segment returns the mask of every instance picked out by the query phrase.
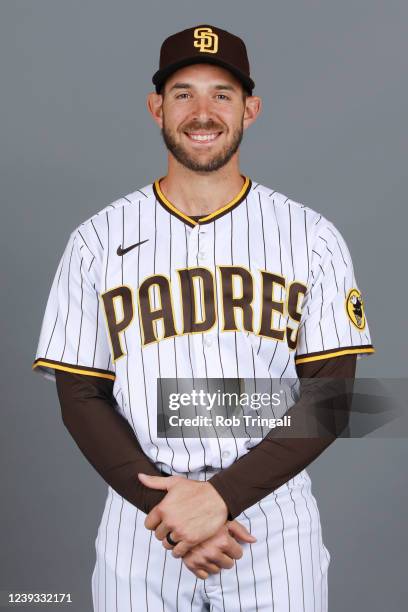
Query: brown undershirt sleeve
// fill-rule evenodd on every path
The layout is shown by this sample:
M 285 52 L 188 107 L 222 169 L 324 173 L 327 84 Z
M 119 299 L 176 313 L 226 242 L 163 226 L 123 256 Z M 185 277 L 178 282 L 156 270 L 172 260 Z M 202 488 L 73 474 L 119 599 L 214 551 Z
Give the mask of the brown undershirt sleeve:
M 165 492 L 150 489 L 141 484 L 136 475 L 140 472 L 152 475 L 167 476 L 156 467 L 144 453 L 130 425 L 114 408 L 113 381 L 101 378 L 55 370 L 57 388 L 63 422 L 85 457 L 108 484 L 123 497 L 146 514 L 165 497 Z M 232 520 L 244 510 L 261 499 L 301 471 L 323 452 L 336 438 L 335 434 L 314 438 L 298 438 L 276 439 L 276 430 L 272 430 L 261 442 L 229 467 L 215 474 L 210 481 L 225 501 L 229 510 L 228 519 Z M 299 378 L 325 377 L 354 379 L 356 358 L 353 354 L 299 365 L 297 369 Z M 291 410 L 300 410 L 302 405 L 300 400 Z
M 345 355 L 297 365 L 298 376 L 305 389 L 298 402 L 288 410 L 286 414 L 295 416 L 306 412 L 310 417 L 306 428 L 303 419 L 294 420 L 289 437 L 280 437 L 277 429 L 271 430 L 257 446 L 251 448 L 248 453 L 226 468 L 215 474 L 209 481 L 213 485 L 224 500 L 229 510 L 229 520 L 236 518 L 240 513 L 288 481 L 300 472 L 321 454 L 348 426 L 351 403 L 350 387 L 354 380 L 356 364 L 356 355 Z M 309 432 L 323 431 L 316 437 L 312 437 Z M 316 383 L 313 378 L 322 379 Z
M 155 476 L 168 476 L 159 470 L 144 453 L 129 423 L 114 408 L 113 381 L 103 378 L 55 370 L 56 382 L 63 423 L 86 458 L 107 483 L 120 495 L 146 514 L 165 497 L 166 492 L 150 489 L 141 484 L 137 476 L 139 472 Z

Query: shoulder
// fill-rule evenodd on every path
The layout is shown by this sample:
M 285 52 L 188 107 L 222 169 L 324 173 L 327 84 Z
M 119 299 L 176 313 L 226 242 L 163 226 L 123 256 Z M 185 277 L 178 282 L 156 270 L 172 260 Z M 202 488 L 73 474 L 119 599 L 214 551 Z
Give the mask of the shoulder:
M 109 251 L 109 242 L 112 240 L 111 235 L 111 229 L 118 226 L 122 227 L 123 221 L 123 214 L 126 209 L 130 210 L 148 201 L 153 197 L 154 198 L 153 184 L 148 184 L 116 199 L 110 202 L 98 211 L 81 222 L 70 232 L 64 253 L 71 257 L 72 252 L 76 253 L 76 258 L 83 258 L 89 269 L 95 270 L 101 264 L 105 253 Z
M 127 208 L 132 208 L 147 201 L 148 200 L 155 197 L 153 189 L 153 184 L 149 183 L 108 203 L 102 208 L 86 219 L 81 222 L 72 230 L 71 237 L 81 243 L 94 243 L 103 246 L 103 243 L 106 238 L 109 225 L 114 223 L 123 213 Z
M 323 215 L 309 206 L 305 203 L 273 188 L 254 182 L 252 186 L 252 191 L 254 195 L 259 194 L 263 204 L 272 207 L 280 214 L 294 213 L 306 217 L 317 224 L 322 222 L 324 219 Z
M 344 239 L 340 231 L 329 218 L 304 202 L 294 198 L 273 188 L 254 182 L 253 181 L 252 192 L 256 198 L 257 193 L 263 207 L 268 208 L 272 208 L 278 223 L 281 219 L 284 223 L 287 218 L 289 222 L 299 223 L 307 234 L 309 239 L 313 243 L 317 240 L 323 239 L 329 242 L 337 241 L 343 243 Z
M 87 230 L 91 226 L 97 224 L 106 223 L 107 218 L 114 217 L 121 213 L 124 208 L 131 207 L 138 203 L 139 201 L 142 202 L 154 196 L 153 187 L 152 183 L 137 189 L 110 202 L 108 204 L 78 225 L 76 229 L 81 230 Z

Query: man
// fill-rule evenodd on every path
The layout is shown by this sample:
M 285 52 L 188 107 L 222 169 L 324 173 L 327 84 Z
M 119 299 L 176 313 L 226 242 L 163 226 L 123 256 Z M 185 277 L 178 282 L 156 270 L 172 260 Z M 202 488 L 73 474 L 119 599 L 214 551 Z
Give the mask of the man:
M 297 419 L 290 433 L 282 437 L 270 430 L 266 436 L 159 436 L 157 431 L 158 379 L 231 380 L 341 380 L 354 377 L 356 356 L 374 352 L 349 252 L 340 232 L 319 213 L 240 174 L 239 147 L 245 130 L 259 117 L 262 99 L 255 95 L 244 41 L 215 26 L 203 25 L 184 30 L 167 38 L 161 48 L 159 69 L 152 78 L 156 90 L 147 96 L 148 110 L 161 131 L 168 153 L 167 175 L 110 204 L 73 230 L 53 280 L 33 368 L 56 380 L 64 423 L 89 461 L 110 485 L 96 540 L 97 557 L 92 579 L 94 611 L 163 610 L 258 610 L 318 612 L 327 611 L 327 574 L 330 556 L 323 543 L 318 509 L 305 468 L 343 431 L 346 424 L 324 426 L 325 435 L 306 435 Z M 308 414 L 317 432 L 328 414 L 338 416 L 349 404 L 342 387 L 328 393 L 306 387 L 299 400 L 287 408 L 296 417 Z

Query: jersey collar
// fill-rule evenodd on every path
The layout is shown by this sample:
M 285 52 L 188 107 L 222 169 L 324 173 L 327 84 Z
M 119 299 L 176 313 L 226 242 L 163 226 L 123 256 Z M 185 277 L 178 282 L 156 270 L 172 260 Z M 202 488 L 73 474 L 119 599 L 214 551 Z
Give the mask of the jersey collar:
M 206 216 L 204 216 L 197 221 L 192 218 L 181 211 L 165 197 L 160 188 L 160 182 L 164 177 L 161 178 L 154 181 L 153 186 L 153 190 L 157 200 L 166 210 L 187 224 L 193 227 L 199 224 L 209 223 L 219 218 L 232 210 L 242 202 L 247 196 L 253 183 L 249 177 L 243 176 L 244 180 L 244 184 L 239 193 L 230 201 L 222 207 Z

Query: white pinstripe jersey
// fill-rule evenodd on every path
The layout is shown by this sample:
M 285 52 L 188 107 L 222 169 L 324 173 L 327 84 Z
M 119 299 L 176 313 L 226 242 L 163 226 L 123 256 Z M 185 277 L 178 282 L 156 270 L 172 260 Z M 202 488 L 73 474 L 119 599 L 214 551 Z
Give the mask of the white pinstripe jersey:
M 156 434 L 156 378 L 237 378 L 297 378 L 296 364 L 344 354 L 373 352 L 362 296 L 356 284 L 351 257 L 343 237 L 330 221 L 310 208 L 247 178 L 242 189 L 234 199 L 216 212 L 200 219 L 198 223 L 175 208 L 161 192 L 159 180 L 111 203 L 78 226 L 70 235 L 56 272 L 48 298 L 33 368 L 54 381 L 54 368 L 113 379 L 117 409 L 130 423 L 144 451 L 159 466 L 178 472 L 197 471 L 208 466 L 225 468 L 261 439 L 187 439 L 158 438 Z

